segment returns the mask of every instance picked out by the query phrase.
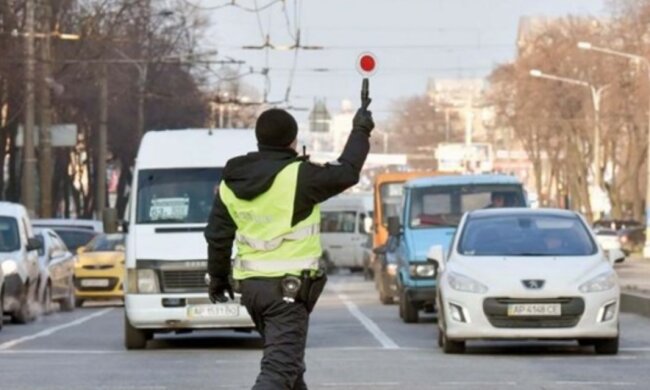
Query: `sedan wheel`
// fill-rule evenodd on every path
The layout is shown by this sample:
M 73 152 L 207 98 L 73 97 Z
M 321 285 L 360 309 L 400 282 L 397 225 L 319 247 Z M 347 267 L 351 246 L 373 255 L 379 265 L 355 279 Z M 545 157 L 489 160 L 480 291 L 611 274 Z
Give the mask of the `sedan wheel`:
M 53 308 L 52 295 L 51 287 L 48 282 L 45 288 L 43 295 L 42 304 L 43 312 L 45 315 L 49 315 L 53 312 Z
M 596 339 L 593 344 L 595 349 L 596 354 L 603 355 L 614 355 L 618 353 L 619 345 L 619 337 L 607 339 Z
M 442 344 L 443 352 L 446 354 L 461 354 L 465 352 L 465 345 L 466 347 L 465 341 L 461 340 L 452 340 L 448 338 L 444 332 L 441 332 Z
M 59 301 L 60 305 L 62 311 L 69 312 L 74 310 L 76 306 L 74 283 L 71 283 L 70 286 L 67 297 Z

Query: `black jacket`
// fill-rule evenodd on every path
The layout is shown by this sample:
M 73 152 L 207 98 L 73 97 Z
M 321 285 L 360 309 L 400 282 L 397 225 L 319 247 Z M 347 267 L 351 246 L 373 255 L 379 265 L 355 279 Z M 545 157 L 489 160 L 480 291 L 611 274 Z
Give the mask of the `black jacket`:
M 293 226 L 308 217 L 311 213 L 314 206 L 344 191 L 359 182 L 359 175 L 369 150 L 369 136 L 364 131 L 352 130 L 342 154 L 336 162 L 323 165 L 317 165 L 298 155 L 292 148 L 276 148 L 260 146 L 259 151 L 236 157 L 228 161 L 223 172 L 223 179 L 238 198 L 250 200 L 263 193 L 269 189 L 278 173 L 289 164 L 296 161 L 303 161 L 299 168 L 292 221 Z M 213 277 L 223 278 L 230 275 L 232 247 L 237 227 L 217 192 L 204 234 L 208 244 L 208 272 Z

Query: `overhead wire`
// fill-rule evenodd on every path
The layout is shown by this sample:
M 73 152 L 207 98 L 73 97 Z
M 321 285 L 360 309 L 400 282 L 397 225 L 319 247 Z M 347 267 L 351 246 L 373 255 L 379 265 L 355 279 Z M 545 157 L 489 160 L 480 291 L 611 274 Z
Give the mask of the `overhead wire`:
M 233 7 L 248 12 L 252 13 L 256 13 L 267 9 L 278 3 L 283 3 L 287 0 L 270 0 L 267 4 L 260 6 L 257 5 L 257 1 L 254 8 L 244 6 L 238 3 L 237 0 L 232 0 L 226 3 L 224 3 L 214 6 L 202 6 L 195 3 L 189 0 L 183 0 L 184 3 L 198 10 L 208 11 L 217 10 L 229 7 Z

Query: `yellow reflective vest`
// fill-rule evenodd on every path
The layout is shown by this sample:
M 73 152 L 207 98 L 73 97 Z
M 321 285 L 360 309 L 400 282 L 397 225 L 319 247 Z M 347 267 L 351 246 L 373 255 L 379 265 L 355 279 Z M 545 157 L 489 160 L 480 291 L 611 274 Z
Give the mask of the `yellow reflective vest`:
M 308 218 L 291 227 L 294 210 L 294 203 L 297 185 L 298 173 L 301 162 L 294 162 L 279 172 L 268 190 L 251 200 L 238 199 L 225 182 L 221 183 L 219 189 L 221 199 L 235 223 L 237 227 L 235 242 L 237 253 L 233 266 L 233 277 L 238 280 L 256 277 L 280 277 L 286 275 L 299 275 L 304 269 L 317 270 L 322 251 L 320 239 L 320 208 L 317 204 Z

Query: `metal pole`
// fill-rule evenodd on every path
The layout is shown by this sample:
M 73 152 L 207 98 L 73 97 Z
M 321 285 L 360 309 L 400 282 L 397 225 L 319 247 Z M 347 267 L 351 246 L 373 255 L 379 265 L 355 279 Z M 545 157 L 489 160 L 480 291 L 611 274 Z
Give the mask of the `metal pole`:
M 650 97 L 649 95 L 648 120 L 648 129 L 647 127 L 648 136 L 646 144 L 647 151 L 646 152 L 646 194 L 645 211 L 646 227 L 645 236 L 646 236 L 643 253 L 644 257 L 649 258 L 650 256 Z M 649 87 L 650 89 L 650 61 L 644 59 L 644 63 L 645 63 L 648 74 Z
M 594 107 L 594 163 L 594 185 L 598 191 L 601 189 L 601 162 L 600 129 L 600 102 L 601 94 L 604 88 L 597 89 L 591 85 L 591 90 L 593 103 Z
M 52 29 L 50 24 L 51 12 L 50 0 L 42 2 L 44 23 L 43 24 L 45 34 L 41 45 L 42 65 L 42 81 L 40 85 L 40 121 L 39 144 L 40 201 L 40 217 L 49 219 L 52 215 L 52 157 L 51 134 L 51 106 L 50 83 L 52 82 L 51 73 L 51 44 L 50 33 Z
M 137 126 L 137 140 L 139 143 L 145 131 L 145 105 L 146 101 L 145 97 L 146 91 L 146 83 L 147 79 L 148 63 L 146 62 L 143 64 L 137 66 L 139 72 L 138 89 Z
M 35 192 L 35 186 L 36 162 L 34 152 L 34 129 L 35 115 L 34 72 L 35 63 L 34 58 L 35 53 L 34 46 L 34 0 L 27 0 L 25 4 L 26 19 L 25 23 L 27 35 L 25 41 L 26 60 L 25 81 L 25 123 L 23 135 L 23 159 L 21 188 L 22 194 L 22 202 L 29 212 L 33 213 L 36 211 Z
M 101 67 L 100 84 L 100 101 L 98 147 L 97 161 L 96 170 L 96 212 L 97 218 L 102 218 L 104 209 L 106 205 L 106 170 L 107 148 L 107 133 L 108 111 L 108 85 L 106 63 Z

